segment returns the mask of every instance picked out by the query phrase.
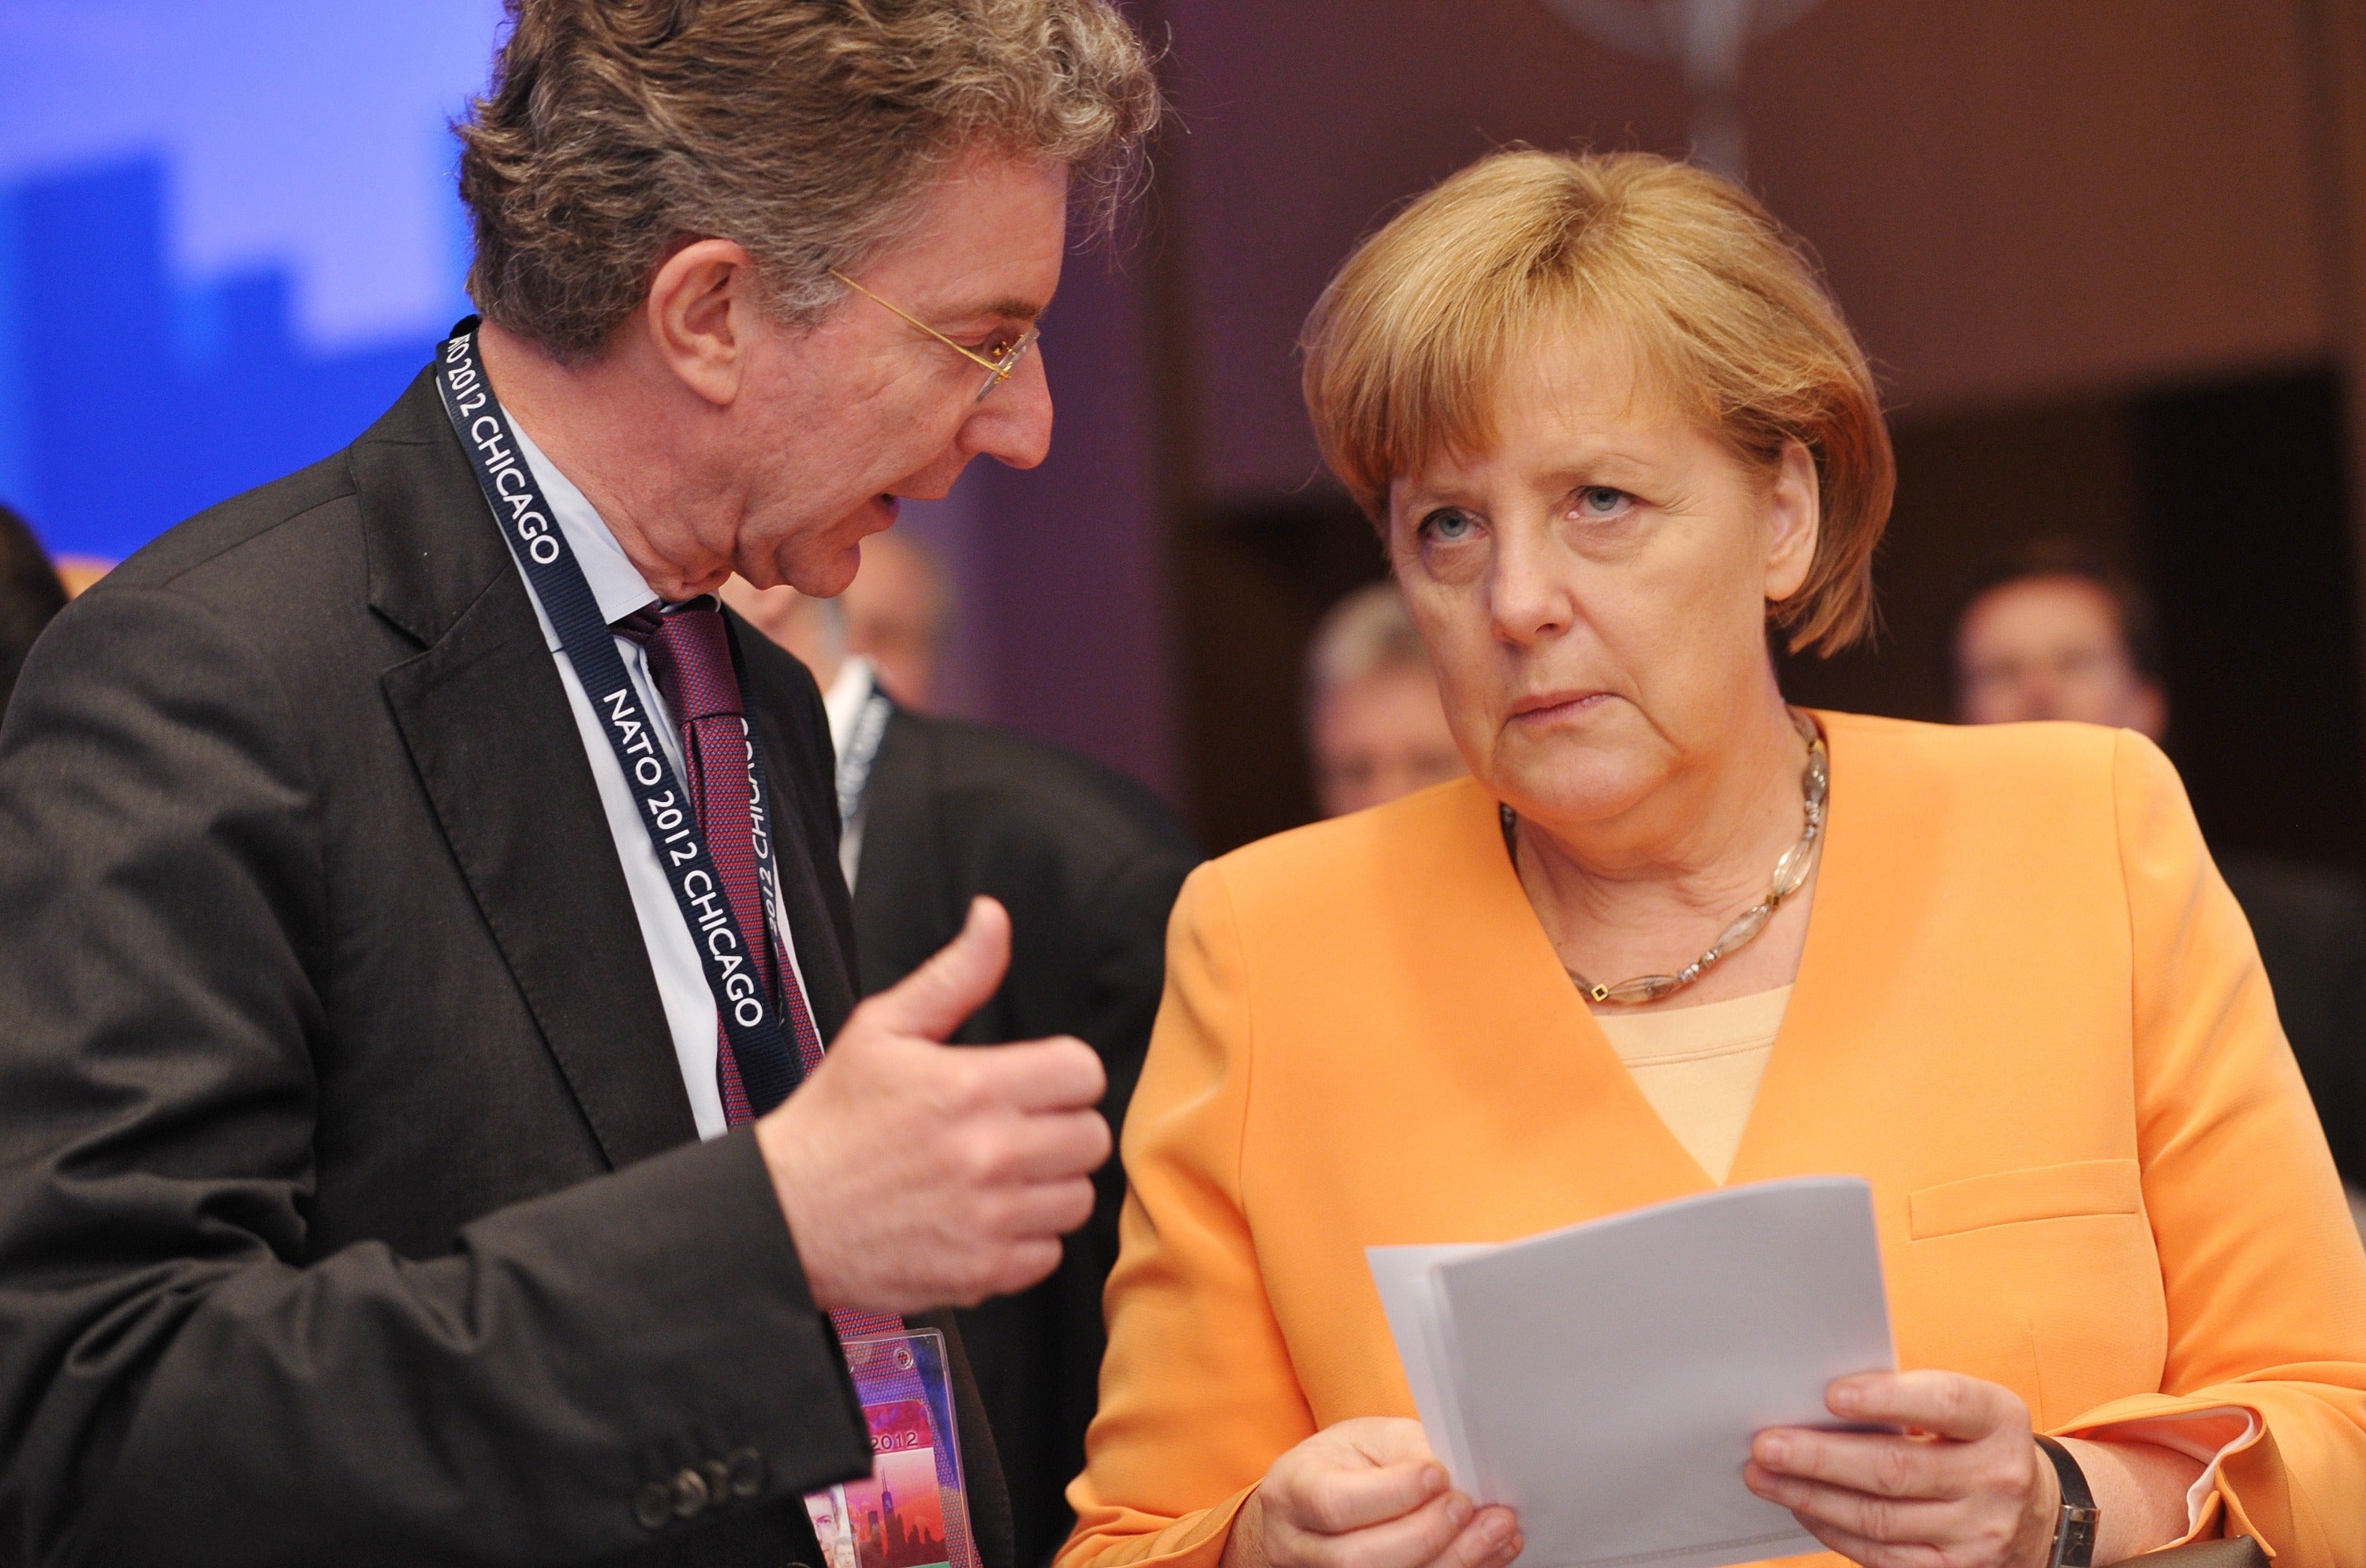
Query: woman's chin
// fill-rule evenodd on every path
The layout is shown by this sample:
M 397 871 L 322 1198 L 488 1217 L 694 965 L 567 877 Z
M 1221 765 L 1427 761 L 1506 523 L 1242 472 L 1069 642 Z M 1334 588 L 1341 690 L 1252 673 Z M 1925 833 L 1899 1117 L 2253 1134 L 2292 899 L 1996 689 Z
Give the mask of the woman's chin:
M 1628 811 L 1648 796 L 1656 779 L 1646 769 L 1596 753 L 1560 760 L 1559 765 L 1515 766 L 1501 773 L 1493 793 L 1521 816 L 1548 828 L 1565 825 L 1572 828 L 1613 819 Z

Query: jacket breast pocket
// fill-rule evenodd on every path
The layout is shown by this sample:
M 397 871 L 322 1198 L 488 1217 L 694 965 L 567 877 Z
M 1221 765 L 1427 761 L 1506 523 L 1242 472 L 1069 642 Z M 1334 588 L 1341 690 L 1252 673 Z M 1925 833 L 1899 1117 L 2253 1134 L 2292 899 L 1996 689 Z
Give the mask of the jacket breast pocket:
M 1909 1247 L 1898 1278 L 1905 1299 L 1897 1303 L 1900 1348 L 1921 1364 L 1945 1366 L 2003 1383 L 2021 1393 L 2042 1425 L 2063 1423 L 2113 1397 L 2158 1389 L 2166 1351 L 2166 1304 L 2137 1161 L 2104 1158 L 2000 1171 L 1916 1190 L 1908 1194 Z
M 1918 1190 L 1909 1196 L 1910 1236 L 1920 1241 L 1996 1225 L 2092 1215 L 2140 1215 L 2143 1212 L 2140 1168 L 2135 1160 L 2107 1158 L 1997 1172 Z

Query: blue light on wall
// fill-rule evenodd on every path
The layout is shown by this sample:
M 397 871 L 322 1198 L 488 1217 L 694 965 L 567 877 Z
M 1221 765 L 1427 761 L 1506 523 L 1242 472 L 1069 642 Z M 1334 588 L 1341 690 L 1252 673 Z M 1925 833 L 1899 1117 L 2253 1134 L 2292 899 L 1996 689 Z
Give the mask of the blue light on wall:
M 466 225 L 452 192 L 449 118 L 482 84 L 501 16 L 493 0 L 0 0 L 0 498 L 25 513 L 53 550 L 118 558 L 191 513 L 326 456 L 356 435 L 406 386 L 448 323 L 465 310 Z

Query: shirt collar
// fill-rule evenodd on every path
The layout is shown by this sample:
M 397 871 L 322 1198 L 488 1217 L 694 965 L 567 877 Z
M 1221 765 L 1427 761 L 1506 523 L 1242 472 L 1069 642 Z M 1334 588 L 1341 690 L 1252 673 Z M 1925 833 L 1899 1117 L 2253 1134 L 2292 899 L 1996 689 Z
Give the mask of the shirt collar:
M 852 731 L 874 689 L 875 670 L 867 657 L 852 656 L 845 659 L 823 699 L 834 751 L 843 757 Z
M 591 589 L 604 622 L 612 626 L 635 611 L 659 602 L 659 596 L 640 574 L 587 497 L 548 458 L 513 417 L 512 428 L 515 440 Z M 558 652 L 562 645 L 546 618 L 544 627 L 550 649 Z

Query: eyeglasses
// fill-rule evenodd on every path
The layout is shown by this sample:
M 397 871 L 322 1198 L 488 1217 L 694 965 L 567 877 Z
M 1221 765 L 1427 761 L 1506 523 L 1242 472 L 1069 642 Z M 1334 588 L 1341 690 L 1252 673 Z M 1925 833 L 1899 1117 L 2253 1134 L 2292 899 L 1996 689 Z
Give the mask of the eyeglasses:
M 1040 335 L 1031 325 L 1015 340 L 993 355 L 982 354 L 959 343 L 865 288 L 839 271 L 831 268 L 830 276 L 850 288 L 878 304 L 915 328 L 935 339 L 986 370 L 988 374 L 973 400 L 974 404 L 982 401 L 997 387 L 1008 379 Z

